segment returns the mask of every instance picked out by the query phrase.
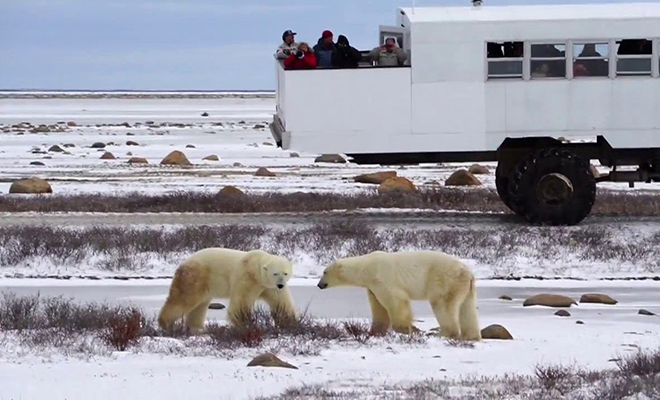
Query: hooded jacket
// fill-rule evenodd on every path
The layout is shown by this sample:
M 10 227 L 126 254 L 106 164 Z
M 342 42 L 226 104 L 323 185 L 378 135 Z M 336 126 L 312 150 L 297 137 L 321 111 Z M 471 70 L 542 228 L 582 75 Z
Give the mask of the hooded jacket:
M 340 35 L 335 46 L 335 49 L 332 54 L 331 59 L 333 67 L 342 68 L 357 68 L 358 64 L 362 57 L 362 54 L 355 48 L 351 46 L 348 40 L 344 35 Z
M 334 43 L 328 46 L 324 45 L 323 38 L 320 38 L 317 43 L 314 47 L 313 50 L 316 55 L 317 60 L 318 64 L 318 67 L 332 67 L 332 54 L 336 47 Z

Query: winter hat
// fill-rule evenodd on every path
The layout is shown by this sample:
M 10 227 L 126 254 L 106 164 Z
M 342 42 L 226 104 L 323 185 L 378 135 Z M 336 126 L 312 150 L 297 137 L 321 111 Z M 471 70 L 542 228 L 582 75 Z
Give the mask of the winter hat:
M 338 44 L 343 44 L 347 46 L 349 46 L 350 45 L 348 39 L 343 35 L 339 35 L 337 41 Z
M 329 30 L 324 30 L 322 34 L 322 38 L 324 39 L 328 37 L 332 37 L 333 35 L 333 33 Z

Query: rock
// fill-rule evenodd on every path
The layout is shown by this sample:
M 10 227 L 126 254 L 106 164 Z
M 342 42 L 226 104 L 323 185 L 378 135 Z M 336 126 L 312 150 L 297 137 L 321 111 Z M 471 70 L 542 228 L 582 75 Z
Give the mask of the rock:
M 220 303 L 210 303 L 208 307 L 208 309 L 215 310 L 221 310 L 226 308 L 225 305 L 224 305 Z
M 481 330 L 482 339 L 491 339 L 508 340 L 512 340 L 513 338 L 509 331 L 501 325 L 497 324 L 493 324 Z
M 385 180 L 378 188 L 378 194 L 401 193 L 409 193 L 416 192 L 416 188 L 414 184 L 409 180 L 403 177 L 396 177 Z
M 261 167 L 256 171 L 255 176 L 262 177 L 275 177 L 276 175 L 276 174 L 263 167 Z
M 317 163 L 346 163 L 346 161 L 341 155 L 335 154 L 323 154 L 323 155 L 316 157 L 314 162 Z
M 244 192 L 237 188 L 233 186 L 225 186 L 219 191 L 219 195 L 226 195 L 230 196 L 237 195 L 242 195 L 245 193 Z
M 263 129 L 266 127 L 262 124 L 256 124 L 254 127 L 254 129 Z
M 200 115 L 203 117 L 207 117 L 210 115 L 206 112 L 205 112 Z
M 49 127 L 45 125 L 40 125 L 32 130 L 32 132 L 37 133 L 47 133 L 51 131 Z
M 219 161 L 219 159 L 217 155 L 210 155 L 205 157 L 204 156 L 203 160 L 212 161 Z
M 106 143 L 106 146 L 115 146 L 115 143 L 113 142 L 110 142 Z
M 513 299 L 509 296 L 507 295 L 503 295 L 498 298 L 501 300 L 506 300 L 510 301 Z
M 118 126 L 122 126 L 128 128 L 129 128 L 132 126 L 127 122 L 125 122 L 121 124 Z
M 397 171 L 384 171 L 382 172 L 363 174 L 355 177 L 354 181 L 358 183 L 373 184 L 381 184 L 387 180 L 391 178 L 397 177 Z
M 247 364 L 248 367 L 258 366 L 267 367 L 277 367 L 294 369 L 298 369 L 298 368 L 288 363 L 283 361 L 273 354 L 271 353 L 266 353 L 256 357 Z
M 30 165 L 39 166 L 44 166 L 46 165 L 42 162 L 38 161 L 34 161 L 30 162 Z
M 569 307 L 573 304 L 577 305 L 577 303 L 572 299 L 566 296 L 561 295 L 549 294 L 539 294 L 526 299 L 523 303 L 523 307 L 540 305 L 541 306 L 556 307 Z
M 441 184 L 436 180 L 432 180 L 424 183 L 426 184 L 424 185 L 438 186 Z
M 578 320 L 577 319 L 576 324 L 583 325 L 584 325 L 584 322 L 580 320 Z
M 643 309 L 640 309 L 638 312 L 639 315 L 651 316 L 655 316 L 656 314 L 647 310 Z
M 197 148 L 193 145 L 189 144 L 185 146 L 187 147 L 185 148 L 193 148 L 191 149 Z
M 100 159 L 107 160 L 114 160 L 117 158 L 110 152 L 105 152 L 100 158 Z
M 48 151 L 51 152 L 64 152 L 64 151 L 61 147 L 57 145 L 54 145 L 50 147 Z
M 477 186 L 482 184 L 472 173 L 467 170 L 463 169 L 459 169 L 449 176 L 445 182 L 445 186 Z
M 126 135 L 127 136 L 135 136 L 135 134 L 131 132 L 127 132 Z
M 106 144 L 101 142 L 97 142 L 92 144 L 91 148 L 102 149 L 106 147 Z
M 469 172 L 474 175 L 483 174 L 489 174 L 489 170 L 485 167 L 478 164 L 473 164 L 473 165 L 469 167 L 468 172 Z
M 600 176 L 600 172 L 598 171 L 594 165 L 590 164 L 590 171 L 594 177 L 595 178 L 599 178 Z
M 300 156 L 299 154 L 295 152 L 292 152 L 289 154 L 290 158 L 299 158 Z
M 129 152 L 126 153 L 127 156 L 133 156 L 133 153 L 129 151 Z
M 67 143 L 63 145 L 66 148 L 71 148 L 75 147 L 75 144 L 69 143 Z
M 52 193 L 52 189 L 49 183 L 43 179 L 37 178 L 28 178 L 19 180 L 13 182 L 9 190 L 9 193 L 27 193 L 31 194 Z
M 558 310 L 554 315 L 562 317 L 568 317 L 572 315 L 567 311 L 562 309 L 563 310 Z
M 137 142 L 133 141 L 127 141 L 126 144 L 128 146 L 139 146 L 139 144 Z
M 160 165 L 193 165 L 187 158 L 183 152 L 176 150 L 169 154 L 161 161 Z
M 240 163 L 238 162 L 234 162 L 236 163 L 233 163 L 233 167 L 242 167 L 244 166 Z
M 138 157 L 131 157 L 128 161 L 129 164 L 148 164 L 148 160 L 146 158 Z
M 272 143 L 268 142 L 263 142 L 262 145 L 267 146 L 274 146 Z
M 589 294 L 584 294 L 580 299 L 580 303 L 593 303 L 613 305 L 618 303 L 618 301 L 605 294 L 596 294 L 593 293 Z
M 70 122 L 67 122 L 67 126 L 72 127 L 76 127 L 78 126 L 76 122 L 72 121 L 68 121 Z

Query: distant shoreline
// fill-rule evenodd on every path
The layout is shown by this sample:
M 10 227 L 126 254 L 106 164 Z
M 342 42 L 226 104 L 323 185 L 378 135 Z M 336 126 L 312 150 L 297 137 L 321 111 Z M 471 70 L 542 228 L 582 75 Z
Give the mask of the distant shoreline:
M 252 91 L 247 90 L 243 91 L 199 90 L 14 90 L 0 89 L 0 99 L 175 99 L 216 98 L 220 99 L 225 98 L 243 98 L 247 99 L 260 98 L 272 98 L 276 95 L 274 91 L 260 91 L 256 90 Z

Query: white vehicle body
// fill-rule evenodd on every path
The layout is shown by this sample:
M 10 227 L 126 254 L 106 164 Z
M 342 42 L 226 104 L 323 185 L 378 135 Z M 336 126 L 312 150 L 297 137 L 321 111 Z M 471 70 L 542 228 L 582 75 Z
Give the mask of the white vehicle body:
M 506 138 L 543 137 L 595 140 L 600 134 L 614 148 L 660 148 L 660 4 L 630 4 L 450 7 L 404 8 L 397 10 L 395 27 L 380 27 L 380 38 L 389 34 L 398 35 L 409 58 L 404 67 L 343 69 L 286 70 L 277 62 L 277 108 L 275 120 L 283 148 L 309 152 L 357 155 L 393 153 L 464 153 L 465 161 L 493 159 L 493 154 Z M 498 62 L 487 58 L 487 44 L 494 42 L 523 42 L 524 56 L 500 61 L 520 68 L 519 75 L 506 77 L 489 75 L 489 61 Z M 557 45 L 565 51 L 564 58 L 549 61 L 565 63 L 565 76 L 536 79 L 533 66 L 542 61 L 532 57 L 532 49 L 541 44 Z M 608 61 L 604 76 L 574 76 L 575 59 L 585 44 L 597 45 L 604 61 Z M 617 55 L 620 40 L 647 39 L 652 53 L 636 56 Z M 628 58 L 645 67 L 633 73 L 624 66 Z

